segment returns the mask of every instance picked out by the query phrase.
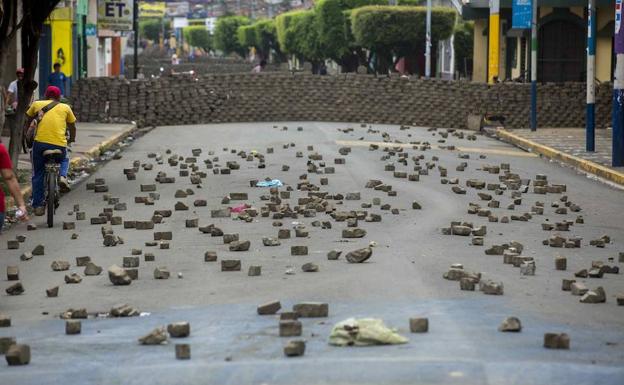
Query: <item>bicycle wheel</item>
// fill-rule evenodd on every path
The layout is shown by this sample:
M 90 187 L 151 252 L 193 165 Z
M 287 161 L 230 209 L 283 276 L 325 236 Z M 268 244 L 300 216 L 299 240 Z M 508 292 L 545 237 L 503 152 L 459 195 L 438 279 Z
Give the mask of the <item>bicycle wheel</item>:
M 57 181 L 55 175 L 51 173 L 47 173 L 47 197 L 46 201 L 47 221 L 48 227 L 53 227 L 54 221 L 55 206 L 56 186 Z

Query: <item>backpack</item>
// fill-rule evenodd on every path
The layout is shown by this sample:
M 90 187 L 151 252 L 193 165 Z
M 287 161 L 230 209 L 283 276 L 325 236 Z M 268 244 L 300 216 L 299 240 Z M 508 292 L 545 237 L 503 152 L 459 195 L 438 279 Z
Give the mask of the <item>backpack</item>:
M 41 121 L 46 113 L 60 103 L 57 101 L 52 101 L 52 102 L 40 109 L 32 120 L 30 124 L 27 129 L 24 139 L 27 148 L 32 148 L 34 143 L 37 132 L 38 125 Z

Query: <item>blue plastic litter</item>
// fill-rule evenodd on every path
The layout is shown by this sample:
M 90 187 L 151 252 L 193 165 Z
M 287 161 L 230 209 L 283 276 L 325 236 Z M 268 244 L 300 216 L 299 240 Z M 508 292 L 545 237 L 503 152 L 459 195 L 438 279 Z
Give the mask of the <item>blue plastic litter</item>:
M 256 187 L 279 187 L 283 186 L 282 182 L 278 179 L 274 179 L 270 181 L 261 181 L 257 182 Z

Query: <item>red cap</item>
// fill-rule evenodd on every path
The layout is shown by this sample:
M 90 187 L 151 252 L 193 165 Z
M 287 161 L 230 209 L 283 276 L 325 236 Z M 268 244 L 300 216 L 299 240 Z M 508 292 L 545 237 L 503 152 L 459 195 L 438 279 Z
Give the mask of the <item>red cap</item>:
M 55 86 L 48 86 L 45 92 L 45 95 L 44 95 L 46 99 L 59 99 L 61 95 L 61 92 L 59 88 Z

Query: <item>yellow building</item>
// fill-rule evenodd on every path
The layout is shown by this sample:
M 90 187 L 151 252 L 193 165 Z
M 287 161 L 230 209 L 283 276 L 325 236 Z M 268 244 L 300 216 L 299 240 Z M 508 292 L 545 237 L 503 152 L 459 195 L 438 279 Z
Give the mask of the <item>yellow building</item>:
M 538 82 L 586 81 L 587 12 L 587 0 L 538 0 Z M 530 80 L 530 30 L 512 30 L 512 0 L 500 0 L 499 57 L 499 80 L 514 79 Z M 467 0 L 463 8 L 463 19 L 474 21 L 473 81 L 486 82 L 488 78 L 488 68 L 489 0 Z M 611 81 L 614 68 L 613 41 L 614 29 L 614 0 L 595 0 L 597 8 L 596 76 L 600 82 Z

